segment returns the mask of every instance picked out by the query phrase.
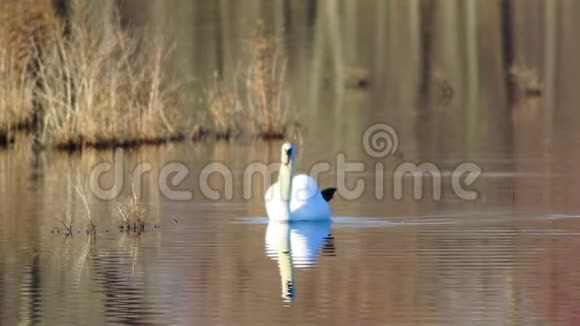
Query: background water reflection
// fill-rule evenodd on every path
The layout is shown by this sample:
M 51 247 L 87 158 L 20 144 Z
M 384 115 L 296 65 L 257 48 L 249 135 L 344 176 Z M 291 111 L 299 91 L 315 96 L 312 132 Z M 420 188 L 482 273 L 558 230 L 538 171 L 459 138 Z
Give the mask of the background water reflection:
M 541 200 L 562 183 L 577 182 L 573 173 L 562 170 L 555 178 L 533 169 L 523 175 L 501 166 L 506 159 L 480 159 L 489 172 L 478 181 L 477 188 L 485 196 L 480 201 L 465 203 L 453 199 L 414 201 L 410 193 L 400 201 L 390 200 L 376 201 L 371 194 L 353 202 L 336 197 L 332 205 L 337 215 L 331 228 L 287 229 L 292 270 L 285 265 L 288 261 L 272 262 L 271 254 L 282 247 L 271 244 L 276 228 L 268 224 L 260 197 L 248 202 L 237 196 L 231 201 L 212 202 L 195 193 L 194 201 L 171 202 L 154 192 L 156 182 L 146 183 L 146 203 L 150 219 L 161 224 L 161 230 L 150 230 L 138 236 L 119 232 L 112 216 L 113 204 L 94 201 L 93 206 L 99 213 L 98 234 L 92 238 L 81 233 L 69 238 L 49 232 L 59 225 L 67 183 L 60 167 L 73 165 L 81 168 L 88 156 L 76 157 L 56 156 L 44 158 L 39 181 L 31 176 L 27 152 L 18 152 L 2 157 L 5 180 L 11 180 L 12 190 L 2 195 L 3 216 L 0 240 L 1 258 L 2 317 L 7 323 L 28 320 L 48 323 L 79 322 L 161 323 L 272 324 L 303 322 L 307 324 L 348 323 L 438 324 L 478 322 L 485 325 L 516 321 L 537 324 L 560 320 L 562 324 L 575 320 L 574 299 L 580 292 L 580 284 L 576 281 L 580 268 L 572 258 L 580 233 L 579 214 L 567 213 L 576 210 L 572 194 L 558 193 L 558 202 L 570 197 L 569 205 L 542 204 Z M 208 159 L 220 159 L 237 152 L 258 155 L 247 159 L 275 160 L 276 154 L 263 156 L 279 143 L 221 144 L 187 144 L 164 148 L 149 148 L 127 153 L 128 169 L 144 157 L 156 164 L 181 158 L 195 171 Z M 296 294 L 291 306 L 284 306 L 280 298 L 281 282 L 288 277 L 294 279 Z M 73 197 L 73 209 L 82 209 L 81 203 Z M 195 189 L 193 179 L 183 186 Z M 518 188 L 512 182 L 531 185 Z M 373 177 L 362 174 L 351 179 Z M 301 164 L 310 156 L 307 150 Z

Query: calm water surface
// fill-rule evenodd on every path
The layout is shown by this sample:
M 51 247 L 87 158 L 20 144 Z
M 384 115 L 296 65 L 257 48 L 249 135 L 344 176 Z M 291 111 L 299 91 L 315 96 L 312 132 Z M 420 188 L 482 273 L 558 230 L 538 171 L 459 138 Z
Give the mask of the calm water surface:
M 392 183 L 392 169 L 403 160 L 420 161 L 420 153 L 409 151 L 401 158 L 385 158 L 385 198 L 378 201 L 370 188 L 357 200 L 346 200 L 338 194 L 332 202 L 335 214 L 333 223 L 268 225 L 262 198 L 265 186 L 257 179 L 252 200 L 242 199 L 241 173 L 248 161 L 272 162 L 278 158 L 278 142 L 185 144 L 123 152 L 126 174 L 141 160 L 149 161 L 156 170 L 166 162 L 182 161 L 193 173 L 177 188 L 193 190 L 193 200 L 176 202 L 159 195 L 155 171 L 144 178 L 142 203 L 147 209 L 148 230 L 140 235 L 120 233 L 114 215 L 114 203 L 91 200 L 90 204 L 97 220 L 97 235 L 92 238 L 81 232 L 69 237 L 54 233 L 70 209 L 75 227 L 85 230 L 83 204 L 70 185 L 94 163 L 114 157 L 112 153 L 87 153 L 80 156 L 45 154 L 37 158 L 21 149 L 1 153 L 2 217 L 0 224 L 0 315 L 5 324 L 38 322 L 44 324 L 80 323 L 165 324 L 323 324 L 468 325 L 498 325 L 512 323 L 531 325 L 573 325 L 580 316 L 575 304 L 580 298 L 580 264 L 574 257 L 580 242 L 580 214 L 573 189 L 579 177 L 564 164 L 557 164 L 555 156 L 536 158 L 492 151 L 481 153 L 444 155 L 435 162 L 444 167 L 469 158 L 484 167 L 485 173 L 472 188 L 480 192 L 480 199 L 468 202 L 457 199 L 443 186 L 443 200 L 415 200 L 409 190 L 401 200 L 392 200 L 388 189 Z M 225 162 L 234 169 L 234 199 L 213 201 L 203 197 L 195 177 L 207 162 Z M 332 162 L 334 153 L 327 151 L 331 144 L 316 142 L 305 145 L 298 163 L 299 171 L 324 158 Z M 348 174 L 347 185 L 358 180 L 374 182 L 374 172 Z M 375 163 L 352 148 L 348 152 L 351 160 L 360 159 L 370 167 Z M 336 184 L 336 174 L 331 172 L 320 177 L 323 185 Z M 221 192 L 224 184 L 219 177 L 210 178 L 210 185 Z M 159 230 L 150 227 L 160 223 Z

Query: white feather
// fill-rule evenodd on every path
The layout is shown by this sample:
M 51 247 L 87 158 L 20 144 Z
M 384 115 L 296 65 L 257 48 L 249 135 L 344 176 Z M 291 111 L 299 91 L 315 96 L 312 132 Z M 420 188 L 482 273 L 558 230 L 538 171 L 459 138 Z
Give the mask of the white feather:
M 265 195 L 265 202 L 268 215 L 271 220 L 288 222 L 293 221 L 312 221 L 329 220 L 331 216 L 332 212 L 329 205 L 322 195 L 315 179 L 309 176 L 302 174 L 293 177 L 296 153 L 296 149 L 293 144 L 286 142 L 281 146 L 281 163 L 280 170 L 277 182 L 270 186 Z
M 323 198 L 315 179 L 306 175 L 302 174 L 293 177 L 290 204 L 290 218 L 292 221 L 319 220 L 327 220 L 331 218 L 332 211 L 328 203 Z M 280 197 L 278 181 L 270 186 L 265 195 L 266 208 L 268 216 L 273 220 L 282 220 L 279 216 L 284 216 L 285 204 Z

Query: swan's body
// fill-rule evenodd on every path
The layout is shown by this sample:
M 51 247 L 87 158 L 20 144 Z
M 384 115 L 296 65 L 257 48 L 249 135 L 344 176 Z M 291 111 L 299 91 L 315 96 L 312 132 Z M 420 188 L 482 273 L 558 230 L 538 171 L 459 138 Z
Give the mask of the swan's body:
M 331 209 L 327 202 L 323 197 L 321 192 L 313 177 L 302 174 L 292 177 L 289 207 L 290 213 L 290 220 L 295 221 L 314 220 L 329 219 L 332 213 Z M 269 218 L 275 220 L 283 220 L 287 209 L 285 201 L 281 199 L 279 182 L 270 186 L 266 194 L 266 207 Z
M 282 147 L 281 167 L 278 181 L 269 187 L 266 193 L 265 198 L 267 214 L 271 220 L 282 221 L 310 221 L 329 220 L 331 216 L 332 212 L 328 202 L 332 197 L 336 189 L 332 188 L 326 189 L 321 192 L 315 179 L 304 174 L 293 176 L 295 152 L 294 146 L 289 143 L 285 143 Z

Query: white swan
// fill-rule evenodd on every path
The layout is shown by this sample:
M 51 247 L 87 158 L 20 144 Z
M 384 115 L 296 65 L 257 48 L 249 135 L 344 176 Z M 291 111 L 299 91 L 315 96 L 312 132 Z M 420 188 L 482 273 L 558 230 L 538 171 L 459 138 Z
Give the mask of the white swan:
M 315 179 L 304 174 L 293 176 L 294 172 L 294 163 L 296 155 L 296 150 L 293 144 L 286 142 L 282 145 L 281 152 L 281 165 L 279 175 L 278 182 L 271 185 L 266 192 L 265 198 L 267 214 L 271 220 L 284 221 L 302 221 L 325 220 L 330 219 L 332 212 L 328 202 L 333 196 L 336 189 L 330 188 L 320 191 Z

